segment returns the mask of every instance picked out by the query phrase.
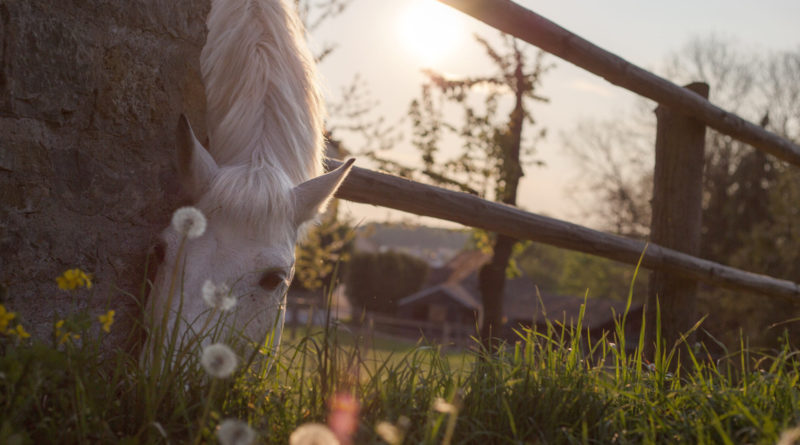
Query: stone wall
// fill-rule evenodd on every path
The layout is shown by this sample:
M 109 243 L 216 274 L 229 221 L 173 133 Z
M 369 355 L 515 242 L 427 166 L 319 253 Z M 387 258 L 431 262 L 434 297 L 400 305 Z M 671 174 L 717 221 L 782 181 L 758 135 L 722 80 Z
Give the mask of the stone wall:
M 20 313 L 27 329 L 40 337 L 50 335 L 55 317 L 88 307 L 93 315 L 111 307 L 118 312 L 115 332 L 123 332 L 136 317 L 144 273 L 145 254 L 154 237 L 168 224 L 171 211 L 182 203 L 173 164 L 175 126 L 180 112 L 188 115 L 202 141 L 204 134 L 204 95 L 199 73 L 199 53 L 204 41 L 208 0 L 0 0 L 0 235 L 0 297 L 7 308 Z M 91 291 L 68 293 L 58 289 L 53 278 L 75 266 L 94 274 L 96 284 Z

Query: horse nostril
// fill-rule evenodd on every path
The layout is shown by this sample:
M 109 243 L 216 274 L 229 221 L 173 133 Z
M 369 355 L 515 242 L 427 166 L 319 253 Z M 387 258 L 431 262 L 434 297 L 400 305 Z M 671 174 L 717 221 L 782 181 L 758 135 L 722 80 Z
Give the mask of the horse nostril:
M 151 245 L 148 251 L 148 262 L 153 265 L 157 267 L 164 261 L 166 253 L 166 241 L 160 239 Z
M 151 246 L 148 252 L 148 256 L 146 264 L 146 278 L 150 287 L 154 286 L 156 275 L 158 269 L 164 261 L 166 252 L 166 243 L 161 240 Z

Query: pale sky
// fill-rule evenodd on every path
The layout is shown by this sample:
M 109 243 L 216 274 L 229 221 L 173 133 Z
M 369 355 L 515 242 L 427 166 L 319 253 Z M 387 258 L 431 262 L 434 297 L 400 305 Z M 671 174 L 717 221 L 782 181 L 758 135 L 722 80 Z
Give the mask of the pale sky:
M 312 47 L 331 42 L 338 48 L 320 67 L 329 97 L 336 98 L 343 86 L 349 84 L 356 74 L 360 75 L 379 104 L 375 111 L 389 122 L 398 122 L 406 115 L 410 101 L 418 96 L 423 78 L 420 71 L 425 67 L 458 76 L 486 73 L 491 66 L 471 35 L 475 33 L 495 39 L 498 32 L 467 16 L 439 4 L 434 0 L 355 0 L 344 14 L 328 22 L 312 35 Z M 640 0 L 552 0 L 548 1 L 518 0 L 520 4 L 607 50 L 641 67 L 653 69 L 693 38 L 714 35 L 737 42 L 746 48 L 769 51 L 797 49 L 800 44 L 800 0 L 770 0 L 762 2 L 737 0 L 674 0 L 669 2 Z M 522 184 L 519 199 L 520 206 L 528 210 L 580 223 L 573 202 L 564 193 L 569 181 L 574 181 L 579 172 L 570 166 L 570 159 L 561 153 L 561 133 L 569 130 L 581 119 L 603 119 L 630 109 L 636 96 L 551 55 L 548 60 L 557 66 L 544 77 L 541 93 L 550 99 L 550 104 L 534 106 L 532 112 L 537 121 L 548 129 L 549 137 L 538 145 L 537 157 L 548 164 L 543 168 L 529 168 Z M 430 224 L 434 221 L 370 206 L 344 203 L 341 208 L 359 220 L 407 220 Z M 410 136 L 406 136 L 392 151 L 392 157 L 414 163 L 420 156 L 409 143 Z M 406 122 L 396 127 L 401 134 L 410 134 L 410 124 Z M 356 165 L 371 167 L 364 159 Z

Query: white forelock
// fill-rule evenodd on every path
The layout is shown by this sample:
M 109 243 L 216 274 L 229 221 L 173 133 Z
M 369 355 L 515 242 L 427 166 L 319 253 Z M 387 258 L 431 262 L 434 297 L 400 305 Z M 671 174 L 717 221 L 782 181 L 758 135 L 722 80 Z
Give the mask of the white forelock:
M 283 171 L 294 186 L 322 172 L 323 127 L 324 111 L 313 58 L 305 43 L 303 27 L 296 15 L 293 3 L 286 0 L 212 0 L 212 7 L 207 20 L 208 36 L 201 55 L 201 66 L 207 97 L 207 118 L 210 152 L 219 165 L 252 164 L 250 175 L 263 171 L 262 166 L 269 165 Z
M 286 174 L 280 170 L 267 165 L 257 167 L 242 164 L 222 167 L 207 191 L 196 205 L 211 218 L 223 218 L 226 225 L 256 239 L 286 240 L 292 244 L 296 235 L 294 198 L 292 194 L 293 184 Z

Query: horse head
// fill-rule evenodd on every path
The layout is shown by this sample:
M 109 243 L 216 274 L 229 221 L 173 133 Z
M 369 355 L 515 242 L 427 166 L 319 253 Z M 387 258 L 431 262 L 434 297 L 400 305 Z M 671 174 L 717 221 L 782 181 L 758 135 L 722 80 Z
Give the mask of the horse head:
M 219 166 L 196 138 L 186 118 L 182 115 L 178 124 L 178 173 L 182 186 L 195 201 L 196 218 L 204 218 L 204 229 L 196 233 L 181 227 L 182 222 L 175 222 L 164 230 L 154 251 L 159 264 L 148 302 L 147 314 L 155 328 L 166 319 L 167 335 L 177 334 L 178 345 L 196 336 L 205 336 L 209 328 L 219 329 L 218 322 L 225 320 L 225 327 L 253 343 L 262 344 L 267 337 L 279 342 L 287 290 L 294 274 L 295 245 L 305 223 L 312 220 L 320 213 L 349 172 L 353 162 L 352 158 L 335 170 L 296 185 L 287 182 L 282 174 L 268 166 L 255 169 L 249 166 Z

